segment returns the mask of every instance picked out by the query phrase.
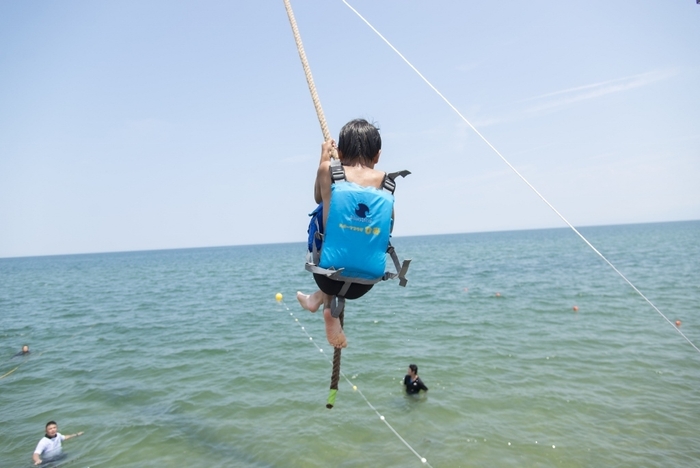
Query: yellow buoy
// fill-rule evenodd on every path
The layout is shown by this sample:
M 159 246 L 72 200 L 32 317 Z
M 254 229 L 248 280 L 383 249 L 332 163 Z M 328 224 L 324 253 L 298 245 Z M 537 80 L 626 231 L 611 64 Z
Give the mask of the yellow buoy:
M 282 301 L 283 297 L 284 296 L 280 293 L 277 293 L 275 297 L 278 302 Z

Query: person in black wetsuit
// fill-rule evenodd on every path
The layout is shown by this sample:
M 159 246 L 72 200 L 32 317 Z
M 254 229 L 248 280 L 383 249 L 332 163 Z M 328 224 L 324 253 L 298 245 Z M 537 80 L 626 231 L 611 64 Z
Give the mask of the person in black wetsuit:
M 424 384 L 420 378 L 417 373 L 418 371 L 417 365 L 413 364 L 409 364 L 408 373 L 405 377 L 403 383 L 406 388 L 406 394 L 418 394 L 421 390 L 428 391 L 428 387 Z
M 24 356 L 30 354 L 29 346 L 25 344 L 20 351 L 13 356 L 13 357 Z

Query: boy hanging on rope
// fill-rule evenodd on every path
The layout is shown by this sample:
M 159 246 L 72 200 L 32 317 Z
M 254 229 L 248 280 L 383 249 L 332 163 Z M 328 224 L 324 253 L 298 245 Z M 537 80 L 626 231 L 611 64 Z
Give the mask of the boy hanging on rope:
M 318 226 L 321 234 L 325 232 L 330 208 L 333 182 L 331 176 L 331 156 L 334 148 L 337 149 L 338 157 L 344 170 L 346 180 L 362 187 L 372 187 L 382 191 L 388 174 L 374 168 L 379 160 L 381 149 L 381 139 L 378 128 L 363 119 L 357 119 L 349 122 L 341 129 L 337 146 L 334 140 L 330 139 L 322 144 L 322 151 L 314 188 L 314 196 L 317 203 L 322 204 L 322 213 L 318 208 L 312 215 L 322 214 L 322 225 Z M 309 296 L 297 291 L 297 300 L 304 309 L 314 312 L 322 305 L 328 343 L 337 348 L 343 348 L 348 345 L 340 320 L 331 314 L 331 303 L 334 297 L 340 294 L 345 282 L 332 279 L 325 275 L 314 273 L 314 278 L 320 289 Z M 343 295 L 345 299 L 355 299 L 364 295 L 372 288 L 373 284 L 353 283 Z M 362 211 L 367 206 L 361 205 L 360 211 L 355 213 L 359 216 L 364 216 Z M 393 228 L 393 207 L 391 213 L 391 225 Z

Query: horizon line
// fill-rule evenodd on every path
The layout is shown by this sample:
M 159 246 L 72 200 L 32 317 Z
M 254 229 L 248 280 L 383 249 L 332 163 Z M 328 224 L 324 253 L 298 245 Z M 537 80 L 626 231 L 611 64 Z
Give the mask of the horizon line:
M 62 253 L 38 255 L 24 255 L 0 257 L 0 261 L 5 260 L 34 258 L 89 255 L 118 254 L 158 252 L 162 252 L 182 250 L 215 249 L 238 247 L 271 246 L 275 245 L 302 244 L 306 243 L 306 240 L 298 241 L 272 242 L 259 243 L 204 246 L 178 247 L 146 249 L 105 251 L 91 252 Z M 504 229 L 477 231 L 459 232 L 454 232 L 427 234 L 413 234 L 409 235 L 391 236 L 394 238 L 405 238 L 437 236 L 483 234 L 513 232 L 550 230 L 563 229 L 570 230 L 569 226 L 560 226 L 558 227 L 528 228 L 522 229 Z M 576 227 L 578 228 L 626 226 L 653 224 L 684 223 L 685 222 L 699 222 L 700 219 L 683 219 L 685 220 L 662 221 L 639 222 L 612 224 L 596 224 L 581 226 Z

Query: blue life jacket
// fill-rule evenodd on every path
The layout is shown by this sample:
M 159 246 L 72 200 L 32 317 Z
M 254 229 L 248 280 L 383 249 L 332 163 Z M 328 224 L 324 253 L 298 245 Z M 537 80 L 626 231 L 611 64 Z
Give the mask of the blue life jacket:
M 325 236 L 318 267 L 329 269 L 344 269 L 343 276 L 371 280 L 380 278 L 385 274 L 386 254 L 389 244 L 394 198 L 389 192 L 370 187 L 363 187 L 350 182 L 332 184 L 330 206 L 325 228 Z
M 405 171 L 386 175 L 382 189 L 371 187 L 363 187 L 346 180 L 344 170 L 338 160 L 333 160 L 331 166 L 331 197 L 325 231 L 323 227 L 323 205 L 321 204 L 311 213 L 312 219 L 308 230 L 309 236 L 308 241 L 309 257 L 306 264 L 307 270 L 344 283 L 344 287 L 334 300 L 331 306 L 332 315 L 338 317 L 344 306 L 344 295 L 352 283 L 373 284 L 380 281 L 399 277 L 401 286 L 405 286 L 407 281 L 405 275 L 411 260 L 404 260 L 402 265 L 389 241 L 392 227 L 395 183 L 394 178 L 400 175 L 404 177 L 411 172 Z M 386 254 L 391 256 L 397 273 L 386 272 Z

